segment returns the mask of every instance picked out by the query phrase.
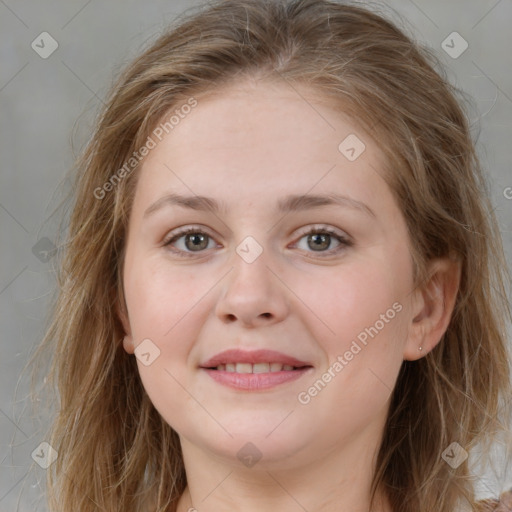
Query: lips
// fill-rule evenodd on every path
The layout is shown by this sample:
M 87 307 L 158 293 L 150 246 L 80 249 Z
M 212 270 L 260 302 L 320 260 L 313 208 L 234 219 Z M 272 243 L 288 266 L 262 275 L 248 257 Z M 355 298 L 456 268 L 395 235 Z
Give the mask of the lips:
M 204 362 L 200 367 L 205 372 L 215 381 L 225 386 L 241 391 L 260 391 L 267 390 L 276 386 L 294 381 L 313 370 L 313 366 L 307 362 L 298 359 L 276 351 L 269 350 L 244 351 L 237 349 L 231 349 L 218 354 Z

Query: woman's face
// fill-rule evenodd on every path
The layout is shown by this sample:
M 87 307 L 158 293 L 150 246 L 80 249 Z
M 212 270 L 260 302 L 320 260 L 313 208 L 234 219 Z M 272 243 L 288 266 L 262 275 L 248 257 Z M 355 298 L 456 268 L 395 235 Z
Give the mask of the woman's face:
M 405 221 L 382 175 L 383 157 L 374 142 L 351 121 L 315 99 L 308 90 L 248 81 L 231 86 L 210 97 L 197 97 L 196 107 L 182 110 L 179 122 L 151 134 L 156 145 L 144 159 L 131 213 L 124 268 L 124 285 L 128 316 L 124 346 L 129 353 L 135 352 L 142 382 L 156 409 L 189 445 L 225 461 L 248 465 L 255 461 L 273 468 L 308 463 L 345 447 L 361 435 L 376 442 L 382 432 L 391 394 L 403 359 L 414 357 L 408 332 L 412 317 L 412 264 Z

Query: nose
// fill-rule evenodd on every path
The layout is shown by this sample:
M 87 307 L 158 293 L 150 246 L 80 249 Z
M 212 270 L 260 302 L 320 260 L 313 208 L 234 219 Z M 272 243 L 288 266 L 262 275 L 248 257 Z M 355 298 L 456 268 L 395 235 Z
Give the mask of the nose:
M 257 259 L 249 263 L 237 254 L 234 255 L 233 263 L 234 267 L 225 280 L 216 307 L 216 315 L 224 323 L 240 322 L 244 327 L 255 327 L 269 325 L 282 321 L 287 315 L 289 311 L 289 303 L 285 285 L 279 272 L 269 266 L 265 251 Z

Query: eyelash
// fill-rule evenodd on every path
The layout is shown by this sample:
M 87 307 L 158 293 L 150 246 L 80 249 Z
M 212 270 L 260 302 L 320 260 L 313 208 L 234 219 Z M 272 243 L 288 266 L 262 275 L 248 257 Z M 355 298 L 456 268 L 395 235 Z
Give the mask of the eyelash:
M 320 256 L 320 258 L 334 255 L 344 249 L 353 245 L 352 241 L 328 227 L 314 227 L 300 235 L 299 240 L 308 235 L 319 234 L 327 234 L 333 237 L 341 243 L 337 248 L 318 253 L 326 256 Z M 188 234 L 192 233 L 206 234 L 210 239 L 214 239 L 207 232 L 197 227 L 189 227 L 178 231 L 165 239 L 163 245 L 166 247 L 179 257 L 195 257 L 194 252 L 188 252 L 172 248 L 171 244 L 177 240 Z

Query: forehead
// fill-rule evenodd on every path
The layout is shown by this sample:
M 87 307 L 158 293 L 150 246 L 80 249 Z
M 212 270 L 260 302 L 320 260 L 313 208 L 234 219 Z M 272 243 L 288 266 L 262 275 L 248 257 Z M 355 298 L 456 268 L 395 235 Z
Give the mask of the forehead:
M 309 89 L 282 83 L 245 81 L 202 95 L 195 95 L 197 105 L 181 118 L 179 123 L 165 133 L 143 162 L 137 194 L 147 196 L 163 193 L 167 186 L 182 192 L 212 195 L 209 191 L 216 190 L 216 195 L 237 197 L 240 202 L 286 192 L 304 194 L 314 188 L 314 192 L 332 192 L 333 188 L 342 193 L 347 189 L 368 199 L 373 193 L 373 187 L 382 188 L 383 156 L 372 139 L 353 121 Z M 346 158 L 354 155 L 356 151 L 356 159 Z
M 170 147 L 196 146 L 196 151 L 229 149 L 229 155 L 232 159 L 239 153 L 246 154 L 251 151 L 272 151 L 271 156 L 282 155 L 291 160 L 293 155 L 285 152 L 290 149 L 300 150 L 300 155 L 310 154 L 321 144 L 334 150 L 326 154 L 326 158 L 337 156 L 337 139 L 347 131 L 361 131 L 354 122 L 342 113 L 338 112 L 314 91 L 303 86 L 289 84 L 284 82 L 256 82 L 252 80 L 244 80 L 197 97 L 197 107 L 178 124 L 166 141 Z

